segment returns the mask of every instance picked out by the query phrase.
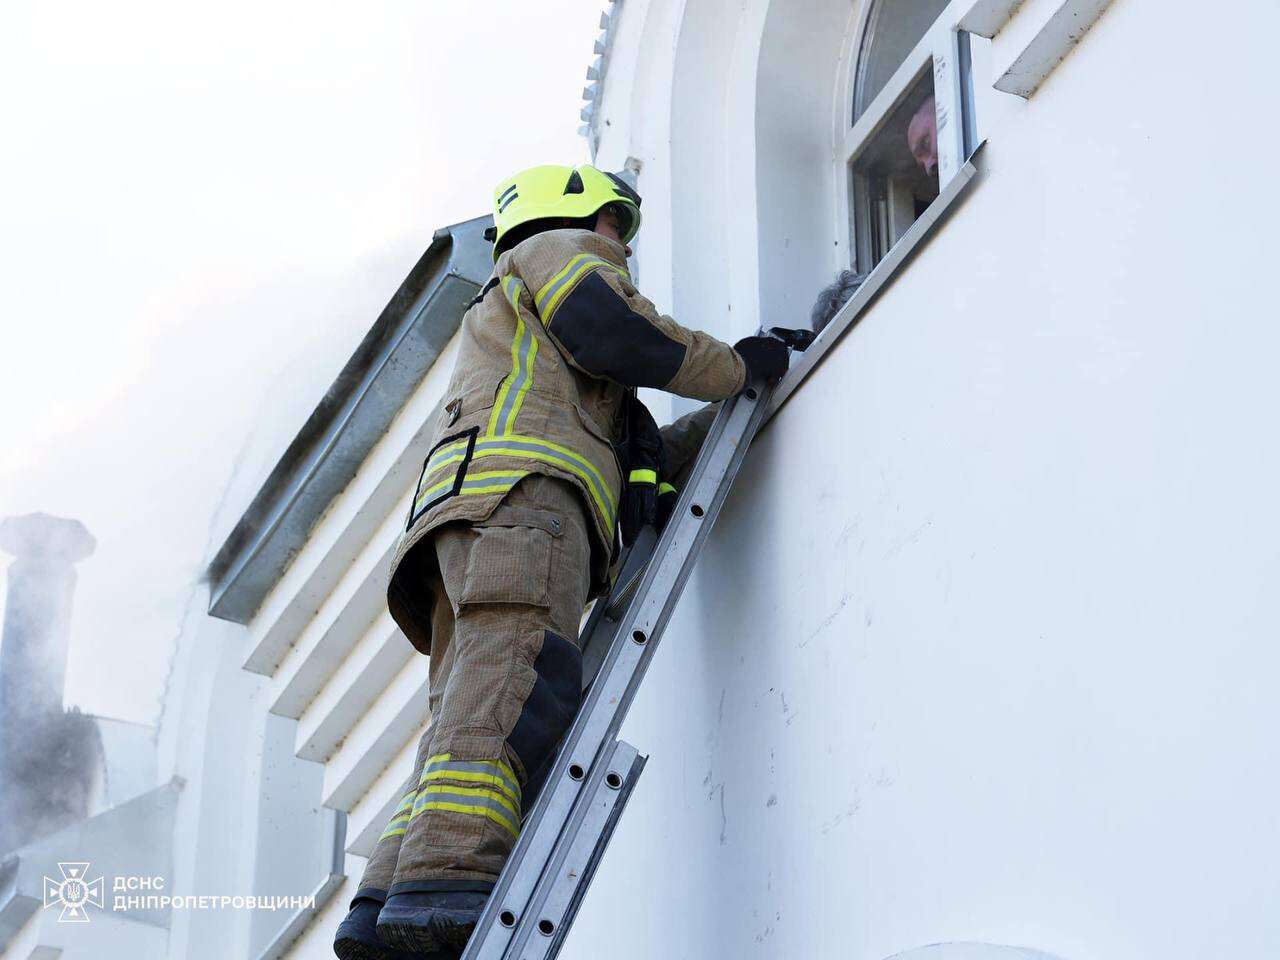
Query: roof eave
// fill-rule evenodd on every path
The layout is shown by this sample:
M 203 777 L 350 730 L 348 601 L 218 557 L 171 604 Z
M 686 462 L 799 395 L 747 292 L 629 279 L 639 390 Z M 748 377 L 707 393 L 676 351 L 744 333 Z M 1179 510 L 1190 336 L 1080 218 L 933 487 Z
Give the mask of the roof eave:
M 267 478 L 210 563 L 206 574 L 210 583 L 210 616 L 247 624 L 306 542 L 316 522 L 344 489 L 457 330 L 466 307 L 492 271 L 491 246 L 482 235 L 493 219 L 484 216 L 440 229 Z

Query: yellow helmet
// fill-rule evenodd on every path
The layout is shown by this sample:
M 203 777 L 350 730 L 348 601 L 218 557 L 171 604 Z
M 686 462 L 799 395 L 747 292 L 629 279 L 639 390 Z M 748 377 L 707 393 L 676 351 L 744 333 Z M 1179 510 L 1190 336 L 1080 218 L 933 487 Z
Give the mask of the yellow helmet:
M 611 204 L 621 205 L 622 237 L 624 244 L 632 239 L 640 226 L 640 195 L 618 176 L 585 164 L 577 167 L 561 165 L 543 165 L 530 168 L 500 182 L 494 190 L 494 226 L 486 231 L 486 237 L 494 242 L 494 259 L 516 242 L 531 234 L 527 231 L 510 232 L 516 228 L 535 221 L 565 218 L 576 219 L 592 217 L 602 208 Z

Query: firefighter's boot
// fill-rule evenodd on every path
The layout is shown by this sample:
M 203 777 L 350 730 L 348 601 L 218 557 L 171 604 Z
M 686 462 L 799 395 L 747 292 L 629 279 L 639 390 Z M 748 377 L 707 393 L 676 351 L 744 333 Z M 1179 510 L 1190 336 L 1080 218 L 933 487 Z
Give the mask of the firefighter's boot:
M 488 899 L 487 894 L 465 891 L 393 894 L 388 900 L 377 917 L 377 934 L 384 942 L 406 950 L 420 950 L 442 947 L 460 952 L 464 949 Z
M 360 897 L 353 903 L 347 916 L 339 925 L 335 938 L 334 951 L 339 960 L 456 960 L 458 953 L 454 951 L 434 950 L 428 953 L 420 952 L 408 952 L 388 946 L 380 940 L 376 932 L 376 924 L 382 904 L 376 900 Z

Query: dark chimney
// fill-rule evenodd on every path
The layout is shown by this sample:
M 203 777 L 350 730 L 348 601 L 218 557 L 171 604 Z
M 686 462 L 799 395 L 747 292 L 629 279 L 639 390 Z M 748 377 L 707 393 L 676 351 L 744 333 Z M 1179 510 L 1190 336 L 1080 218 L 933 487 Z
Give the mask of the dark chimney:
M 0 644 L 0 854 L 86 816 L 101 763 L 101 743 L 93 717 L 64 711 L 63 702 L 72 604 L 76 580 L 74 564 L 92 554 L 96 542 L 80 522 L 37 513 L 0 522 L 0 548 L 17 558 L 10 564 L 2 640 Z

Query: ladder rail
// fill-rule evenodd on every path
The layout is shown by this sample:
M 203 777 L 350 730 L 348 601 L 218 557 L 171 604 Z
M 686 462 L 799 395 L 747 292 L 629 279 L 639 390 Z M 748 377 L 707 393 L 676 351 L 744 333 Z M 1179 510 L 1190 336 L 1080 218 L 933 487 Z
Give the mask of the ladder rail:
M 645 567 L 651 558 L 657 543 L 657 534 L 651 526 L 641 530 L 633 544 L 624 553 L 617 579 L 609 593 L 597 600 L 582 630 L 583 686 L 584 696 L 598 675 L 617 629 L 619 619 L 634 596 Z
M 558 954 L 623 809 L 646 761 L 632 745 L 616 740 L 606 750 L 574 809 L 549 862 L 544 869 L 526 914 L 528 922 L 520 924 L 507 949 L 506 956 L 532 960 L 552 960 Z
M 550 923 L 558 943 L 567 931 L 565 917 L 540 916 L 539 908 L 550 901 L 564 903 L 552 893 L 565 880 L 555 871 L 577 842 L 577 831 L 594 793 L 584 788 L 604 776 L 603 768 L 617 748 L 616 737 L 704 543 L 736 477 L 752 439 L 762 424 L 772 390 L 756 386 L 725 402 L 712 425 L 688 481 L 666 527 L 656 543 L 624 613 L 615 621 L 612 598 L 605 598 L 605 609 L 591 618 L 583 644 L 585 649 L 605 639 L 594 634 L 613 632 L 602 664 L 558 753 L 546 781 L 463 954 L 461 960 L 515 960 L 523 944 L 552 938 L 536 929 Z M 571 899 L 573 913 L 581 898 Z M 622 590 L 630 586 L 619 577 Z
M 619 789 L 619 795 L 595 841 L 589 859 L 580 879 L 574 884 L 568 894 L 569 900 L 563 910 L 561 923 L 554 940 L 548 947 L 545 960 L 554 960 L 563 945 L 599 864 L 639 777 L 643 770 L 648 758 L 638 754 L 633 747 L 620 740 L 619 745 L 637 754 L 632 761 L 630 770 Z M 621 759 L 615 754 L 615 762 Z

